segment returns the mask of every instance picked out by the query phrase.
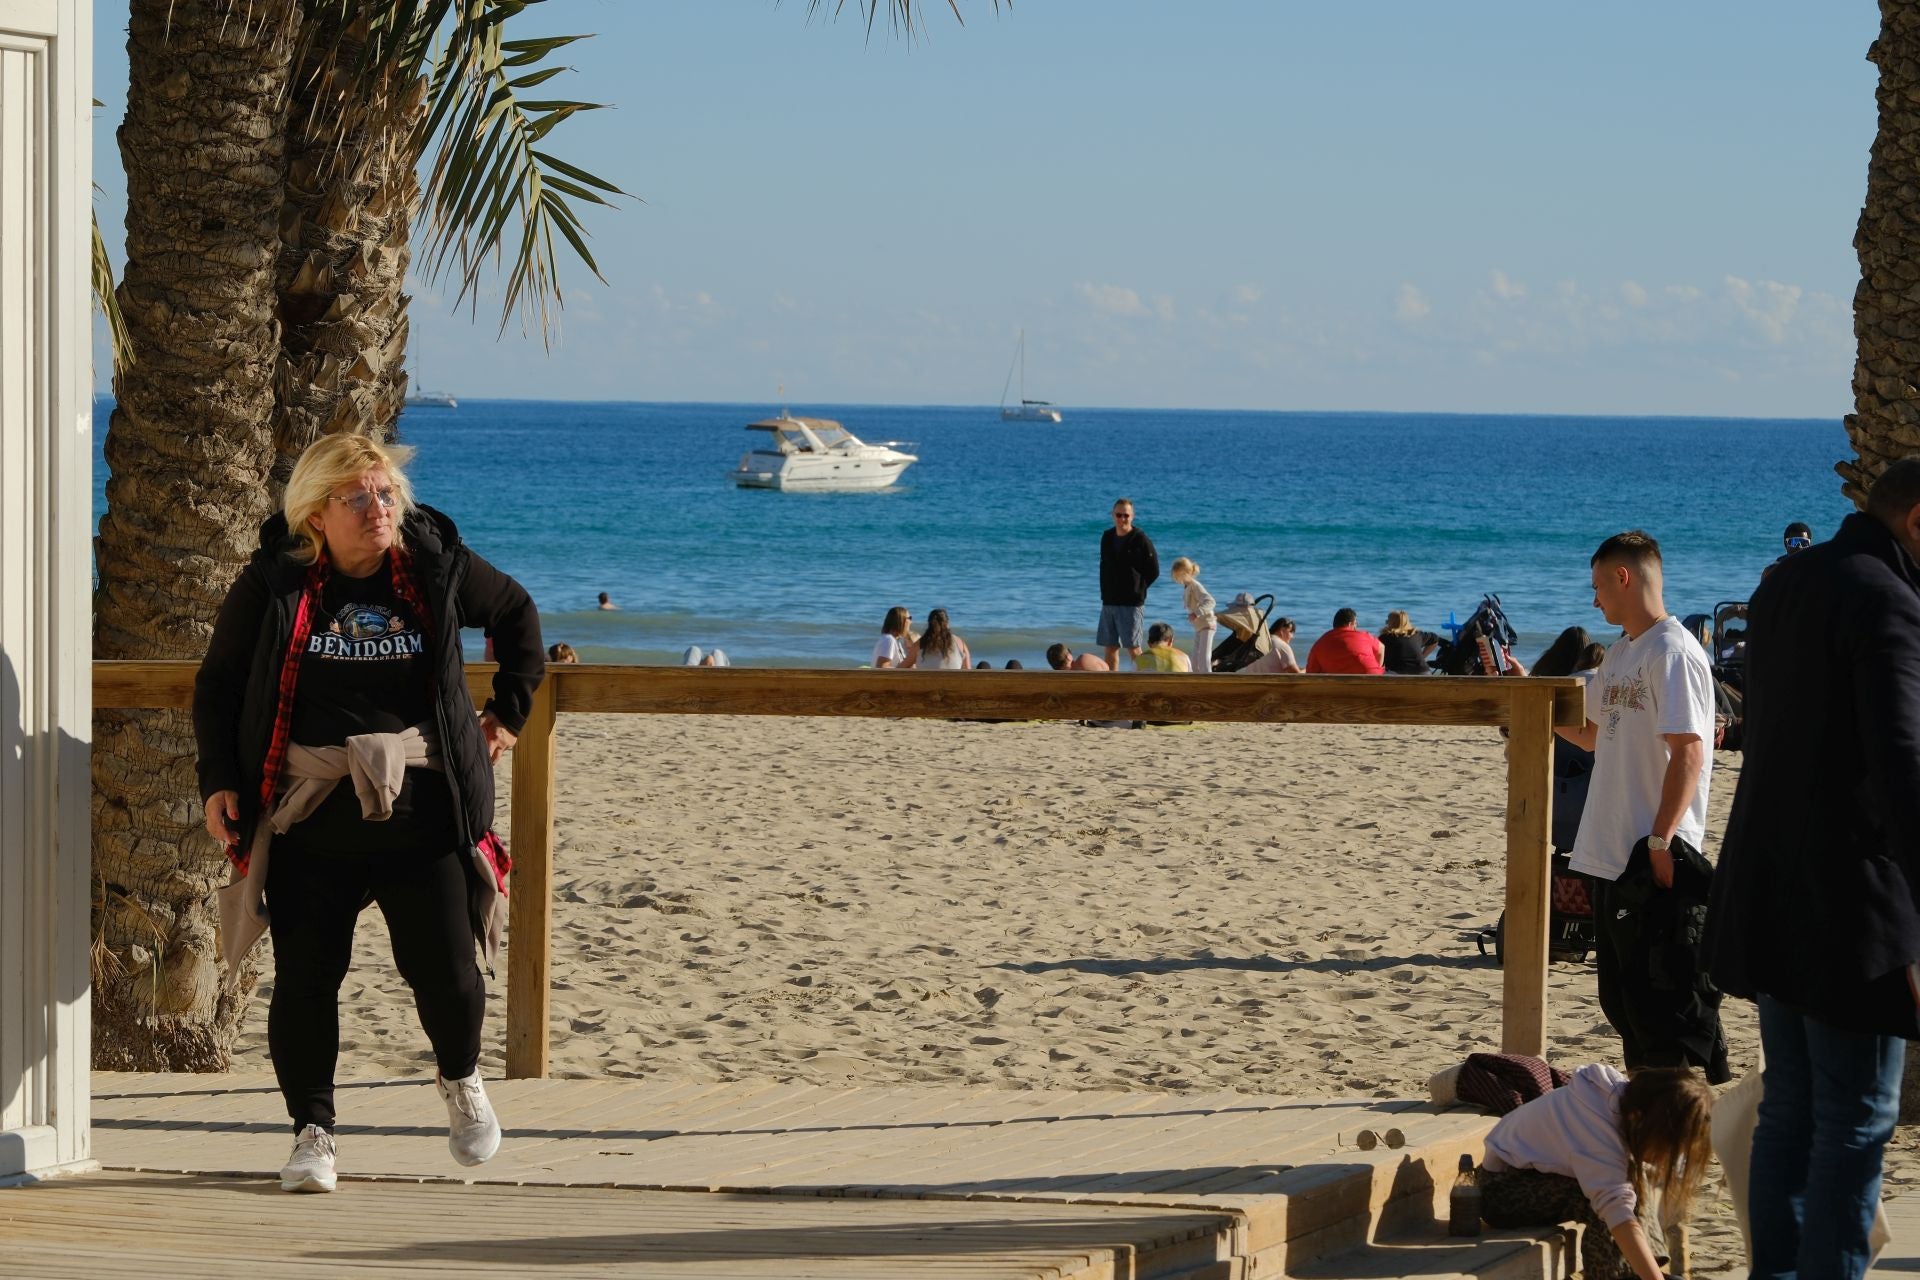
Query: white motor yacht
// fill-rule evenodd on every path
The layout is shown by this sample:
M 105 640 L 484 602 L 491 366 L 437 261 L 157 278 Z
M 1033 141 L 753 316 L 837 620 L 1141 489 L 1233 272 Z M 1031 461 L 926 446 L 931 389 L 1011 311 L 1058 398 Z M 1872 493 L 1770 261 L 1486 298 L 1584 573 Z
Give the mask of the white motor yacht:
M 738 486 L 811 491 L 866 490 L 890 487 L 918 457 L 892 447 L 900 442 L 865 443 L 852 435 L 838 421 L 784 415 L 750 424 L 746 430 L 768 433 L 768 442 L 745 453 L 730 476 Z

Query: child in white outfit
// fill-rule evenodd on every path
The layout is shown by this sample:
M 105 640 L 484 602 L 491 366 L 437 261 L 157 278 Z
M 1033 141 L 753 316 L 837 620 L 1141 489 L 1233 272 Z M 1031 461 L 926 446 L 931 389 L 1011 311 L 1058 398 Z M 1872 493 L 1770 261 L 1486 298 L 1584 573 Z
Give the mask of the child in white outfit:
M 1216 628 L 1216 601 L 1198 579 L 1200 568 L 1195 561 L 1181 556 L 1173 562 L 1170 572 L 1173 580 L 1184 586 L 1184 604 L 1195 635 L 1195 644 L 1192 656 L 1192 670 L 1197 673 L 1211 673 L 1211 656 Z

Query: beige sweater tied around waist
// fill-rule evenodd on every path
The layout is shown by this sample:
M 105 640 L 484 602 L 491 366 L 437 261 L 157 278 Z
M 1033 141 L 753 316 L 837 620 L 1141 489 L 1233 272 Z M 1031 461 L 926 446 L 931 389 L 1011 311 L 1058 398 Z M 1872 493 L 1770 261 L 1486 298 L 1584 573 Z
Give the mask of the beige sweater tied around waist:
M 274 806 L 255 826 L 246 876 L 218 890 L 222 956 L 228 966 L 224 982 L 230 987 L 236 980 L 242 963 L 267 927 L 268 915 L 264 896 L 269 848 L 273 835 L 282 834 L 317 810 L 343 779 L 351 779 L 365 821 L 389 821 L 408 766 L 442 770 L 437 738 L 424 722 L 397 733 L 374 733 L 349 737 L 342 746 L 316 747 L 290 744 L 280 776 Z

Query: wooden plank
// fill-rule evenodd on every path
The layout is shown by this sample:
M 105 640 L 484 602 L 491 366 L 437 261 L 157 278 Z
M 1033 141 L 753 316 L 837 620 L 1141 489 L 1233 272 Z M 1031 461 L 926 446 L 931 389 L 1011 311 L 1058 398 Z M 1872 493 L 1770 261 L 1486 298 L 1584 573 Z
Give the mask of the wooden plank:
M 1209 678 L 1139 673 L 951 672 L 744 668 L 694 668 L 587 664 L 549 667 L 545 687 L 555 688 L 557 712 L 669 714 L 802 715 L 919 718 L 1112 719 L 1431 725 L 1506 725 L 1513 700 L 1551 690 L 1555 724 L 1574 726 L 1584 719 L 1581 682 L 1568 678 L 1517 680 L 1435 677 L 1414 680 L 1342 676 L 1240 676 Z M 102 662 L 94 663 L 95 704 L 101 708 L 190 707 L 195 664 L 188 662 Z M 479 700 L 489 695 L 493 665 L 476 663 L 467 666 L 469 684 Z
M 510 879 L 506 1048 L 506 1072 L 509 1078 L 548 1076 L 550 1057 L 550 978 L 552 927 L 552 871 L 555 788 L 555 681 L 548 679 L 536 690 L 530 711 L 512 754 L 511 852 L 515 865 Z
M 1239 676 L 1199 679 L 1181 675 L 1015 671 L 938 672 L 855 670 L 637 667 L 593 664 L 564 668 L 558 695 L 560 711 L 660 714 L 805 715 L 913 718 L 1109 719 L 1438 725 L 1494 725 L 1507 723 L 1507 707 L 1522 691 L 1549 691 L 1570 725 L 1581 711 L 1581 683 L 1570 678 L 1518 681 L 1436 677 L 1414 680 L 1340 676 Z
M 1502 1048 L 1505 1052 L 1545 1056 L 1551 856 L 1550 844 L 1555 710 L 1547 696 L 1532 693 L 1532 680 L 1515 680 L 1524 694 L 1514 702 L 1508 749 L 1508 786 L 1506 903 L 1503 948 Z

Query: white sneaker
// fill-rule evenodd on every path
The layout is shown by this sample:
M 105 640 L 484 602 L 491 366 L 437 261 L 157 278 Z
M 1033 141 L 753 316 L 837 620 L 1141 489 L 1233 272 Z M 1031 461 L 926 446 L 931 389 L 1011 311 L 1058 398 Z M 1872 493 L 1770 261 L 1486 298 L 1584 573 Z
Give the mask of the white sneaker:
M 333 1192 L 336 1188 L 336 1151 L 334 1135 L 319 1126 L 310 1124 L 298 1131 L 291 1155 L 280 1176 L 283 1192 Z
M 480 1075 L 477 1069 L 470 1077 L 451 1081 L 436 1075 L 437 1088 L 449 1111 L 449 1146 L 454 1159 L 463 1166 L 474 1166 L 484 1163 L 496 1153 L 501 1139 L 500 1126 L 486 1096 Z

